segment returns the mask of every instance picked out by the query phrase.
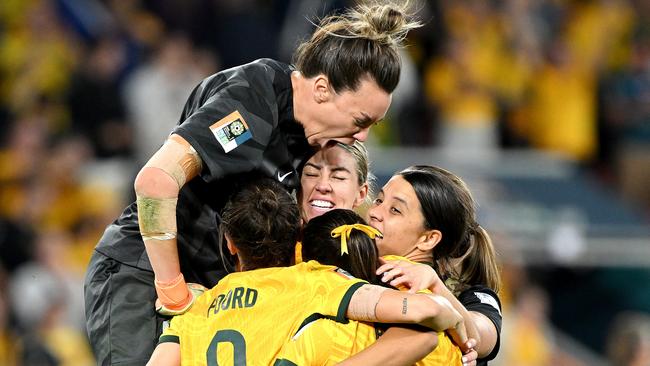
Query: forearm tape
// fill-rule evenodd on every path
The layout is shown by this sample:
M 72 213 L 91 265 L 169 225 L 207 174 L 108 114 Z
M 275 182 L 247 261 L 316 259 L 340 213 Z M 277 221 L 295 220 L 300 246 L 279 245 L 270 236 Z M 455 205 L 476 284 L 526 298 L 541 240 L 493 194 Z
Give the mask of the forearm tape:
M 174 179 L 178 185 L 179 189 L 183 187 L 187 180 L 192 178 L 200 173 L 202 166 L 202 162 L 197 152 L 187 141 L 176 135 L 171 135 L 166 141 L 164 145 L 157 151 L 145 165 L 147 167 L 159 168 Z
M 376 308 L 384 291 L 388 289 L 379 286 L 371 285 L 364 285 L 355 292 L 350 303 L 348 311 L 349 317 L 350 319 L 373 322 L 378 320 L 376 313 Z
M 143 240 L 168 240 L 176 238 L 177 233 L 176 212 L 177 198 L 157 198 L 143 197 L 138 195 L 136 200 L 138 209 L 138 218 L 140 230 Z

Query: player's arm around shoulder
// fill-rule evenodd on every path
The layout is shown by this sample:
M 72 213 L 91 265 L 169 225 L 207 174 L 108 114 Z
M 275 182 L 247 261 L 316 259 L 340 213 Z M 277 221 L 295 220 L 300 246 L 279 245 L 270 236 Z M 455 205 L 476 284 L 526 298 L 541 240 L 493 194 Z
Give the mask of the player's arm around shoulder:
M 374 365 L 381 366 L 389 366 L 412 365 L 423 358 L 435 349 L 438 344 L 438 336 L 436 332 L 432 331 L 425 331 L 406 328 L 395 326 L 391 326 L 388 330 L 371 345 L 367 348 L 338 364 L 340 366 L 355 366 L 353 365 L 368 366 Z
M 433 294 L 413 294 L 385 288 L 379 286 L 366 284 L 357 289 L 351 299 L 347 312 L 348 318 L 356 320 L 387 323 L 416 323 L 437 331 L 443 331 L 448 330 L 453 333 L 457 333 L 457 340 L 461 342 L 467 342 L 467 336 L 463 318 L 459 312 L 444 297 Z

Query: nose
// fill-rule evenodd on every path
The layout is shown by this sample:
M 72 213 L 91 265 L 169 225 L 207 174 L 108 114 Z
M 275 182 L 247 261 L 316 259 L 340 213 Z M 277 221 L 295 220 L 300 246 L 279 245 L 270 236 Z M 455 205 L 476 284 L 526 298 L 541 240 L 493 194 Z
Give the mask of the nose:
M 317 185 L 316 183 L 315 189 L 320 192 L 323 193 L 331 192 L 332 190 L 331 186 L 327 177 L 323 176 L 321 176 L 318 180 Z
M 367 127 L 354 134 L 352 137 L 357 140 L 361 142 L 366 142 L 364 141 L 368 138 L 370 127 Z
M 382 221 L 381 218 L 380 209 L 379 211 L 379 206 L 372 205 L 368 210 L 367 213 L 368 217 L 368 221 Z

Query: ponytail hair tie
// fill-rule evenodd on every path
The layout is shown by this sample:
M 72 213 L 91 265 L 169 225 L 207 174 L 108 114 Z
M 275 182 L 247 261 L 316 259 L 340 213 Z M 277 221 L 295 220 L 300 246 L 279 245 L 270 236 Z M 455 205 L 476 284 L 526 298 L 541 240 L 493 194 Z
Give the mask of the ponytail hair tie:
M 342 225 L 336 228 L 331 231 L 332 238 L 341 237 L 341 255 L 348 253 L 347 241 L 351 235 L 352 229 L 355 229 L 363 232 L 373 240 L 376 236 L 383 237 L 380 231 L 370 226 L 362 224 L 357 223 L 350 225 Z

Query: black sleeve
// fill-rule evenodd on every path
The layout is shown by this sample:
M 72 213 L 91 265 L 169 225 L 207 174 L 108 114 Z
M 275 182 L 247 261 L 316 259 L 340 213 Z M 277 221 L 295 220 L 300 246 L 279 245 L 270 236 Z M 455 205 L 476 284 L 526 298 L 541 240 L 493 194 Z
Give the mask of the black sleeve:
M 488 364 L 485 362 L 495 358 L 500 348 L 500 336 L 502 324 L 501 304 L 497 294 L 492 290 L 484 286 L 474 286 L 462 292 L 458 297 L 459 300 L 467 310 L 477 312 L 484 315 L 492 321 L 496 328 L 497 332 L 497 340 L 494 348 L 490 354 L 485 357 L 478 360 L 480 364 Z
M 192 94 L 191 98 L 205 100 L 204 104 L 189 100 L 187 104 L 194 103 L 199 104 L 174 131 L 189 142 L 199 155 L 203 162 L 201 177 L 208 183 L 231 174 L 248 172 L 258 168 L 262 161 L 264 151 L 278 122 L 277 105 L 270 78 L 256 76 L 257 81 L 269 81 L 253 85 L 249 82 L 251 70 L 241 70 L 223 74 L 217 74 L 203 82 L 199 87 L 204 90 Z M 258 75 L 266 70 L 257 70 Z

